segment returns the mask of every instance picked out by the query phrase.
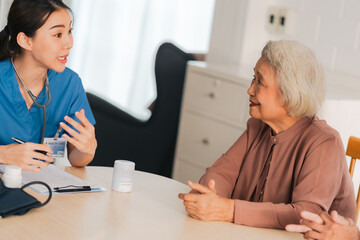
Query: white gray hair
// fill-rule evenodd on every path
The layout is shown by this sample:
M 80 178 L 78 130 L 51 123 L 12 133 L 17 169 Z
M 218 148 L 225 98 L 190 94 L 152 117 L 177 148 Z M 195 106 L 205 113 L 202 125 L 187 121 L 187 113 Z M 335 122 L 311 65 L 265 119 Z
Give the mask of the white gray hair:
M 323 68 L 316 59 L 315 55 L 311 49 L 295 41 L 282 40 L 280 41 L 269 41 L 262 50 L 262 57 L 264 57 L 275 70 L 277 75 L 277 82 L 280 96 L 281 96 L 289 115 L 296 117 L 315 116 L 321 105 L 325 97 L 326 88 L 325 87 L 324 72 Z

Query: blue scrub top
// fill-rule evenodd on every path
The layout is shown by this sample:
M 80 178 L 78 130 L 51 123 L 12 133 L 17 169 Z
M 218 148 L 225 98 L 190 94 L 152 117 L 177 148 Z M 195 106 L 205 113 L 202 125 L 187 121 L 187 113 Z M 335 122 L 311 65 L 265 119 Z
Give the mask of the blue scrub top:
M 40 143 L 41 139 L 41 134 L 43 123 L 43 110 L 34 104 L 31 107 L 28 111 L 26 103 L 21 94 L 14 70 L 12 65 L 10 59 L 0 61 L 0 145 L 5 145 L 14 143 L 10 137 L 16 137 L 26 142 Z M 84 108 L 87 119 L 94 125 L 95 120 L 90 108 L 81 80 L 77 74 L 66 67 L 63 72 L 59 73 L 52 70 L 48 70 L 48 77 L 51 96 L 51 102 L 46 108 L 46 118 L 47 116 L 45 137 L 54 137 L 61 121 L 65 122 L 63 117 L 68 116 L 80 122 L 74 114 Z M 40 104 L 45 104 L 48 98 L 46 92 L 46 87 L 44 87 L 36 100 Z

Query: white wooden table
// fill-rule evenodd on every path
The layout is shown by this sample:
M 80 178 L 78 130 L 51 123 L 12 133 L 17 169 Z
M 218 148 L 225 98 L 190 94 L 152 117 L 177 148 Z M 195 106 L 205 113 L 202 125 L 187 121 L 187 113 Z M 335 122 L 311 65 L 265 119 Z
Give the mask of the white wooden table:
M 79 177 L 101 184 L 107 188 L 106 192 L 82 193 L 55 195 L 48 205 L 38 209 L 34 209 L 22 216 L 11 216 L 0 220 L 0 239 L 12 240 L 29 239 L 71 239 L 75 240 L 108 239 L 164 239 L 168 240 L 175 239 L 225 239 L 229 240 L 234 239 L 238 240 L 245 239 L 274 239 L 278 240 L 303 239 L 302 235 L 278 230 L 247 227 L 223 222 L 204 222 L 193 219 L 188 216 L 181 201 L 177 197 L 179 192 L 189 192 L 188 186 L 171 179 L 148 173 L 135 171 L 133 191 L 129 193 L 123 193 L 111 191 L 111 185 L 113 168 L 104 167 L 88 167 L 84 168 L 66 167 L 65 170 Z M 46 197 L 29 190 L 31 194 L 44 198 Z

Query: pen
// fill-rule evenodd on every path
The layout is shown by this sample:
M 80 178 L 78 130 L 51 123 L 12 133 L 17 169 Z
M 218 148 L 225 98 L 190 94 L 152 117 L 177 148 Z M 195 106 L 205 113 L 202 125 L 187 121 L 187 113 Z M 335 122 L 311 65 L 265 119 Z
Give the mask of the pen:
M 22 140 L 15 137 L 11 137 L 11 139 L 15 142 L 19 144 L 23 144 L 26 143 Z M 35 150 L 35 151 L 43 154 L 46 155 L 50 156 L 50 154 L 49 154 L 45 151 L 39 150 Z
M 17 143 L 21 144 L 25 143 L 25 142 L 15 137 L 11 137 L 11 139 Z
M 86 191 L 91 191 L 91 187 L 89 186 L 81 186 L 74 188 L 64 189 L 64 187 L 56 187 L 53 189 L 57 192 L 71 192 Z

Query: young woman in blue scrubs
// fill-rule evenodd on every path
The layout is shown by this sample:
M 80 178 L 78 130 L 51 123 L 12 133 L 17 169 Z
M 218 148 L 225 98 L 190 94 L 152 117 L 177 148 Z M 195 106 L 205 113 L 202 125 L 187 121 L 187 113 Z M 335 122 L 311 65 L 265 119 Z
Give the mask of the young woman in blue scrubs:
M 65 67 L 70 51 L 73 45 L 72 28 L 72 21 L 69 8 L 60 0 L 14 0 L 9 11 L 7 25 L 0 34 L 0 163 L 20 166 L 23 170 L 32 171 L 41 171 L 41 167 L 45 167 L 54 160 L 49 156 L 38 152 L 36 150 L 52 153 L 51 147 L 42 143 L 44 137 L 54 137 L 57 131 L 63 129 L 63 137 L 67 140 L 68 152 L 68 159 L 73 166 L 85 166 L 93 159 L 97 145 L 94 126 L 95 121 L 90 108 L 79 76 L 71 70 Z M 13 143 L 12 136 L 22 140 L 24 144 Z M 45 115 L 46 121 L 43 127 Z

